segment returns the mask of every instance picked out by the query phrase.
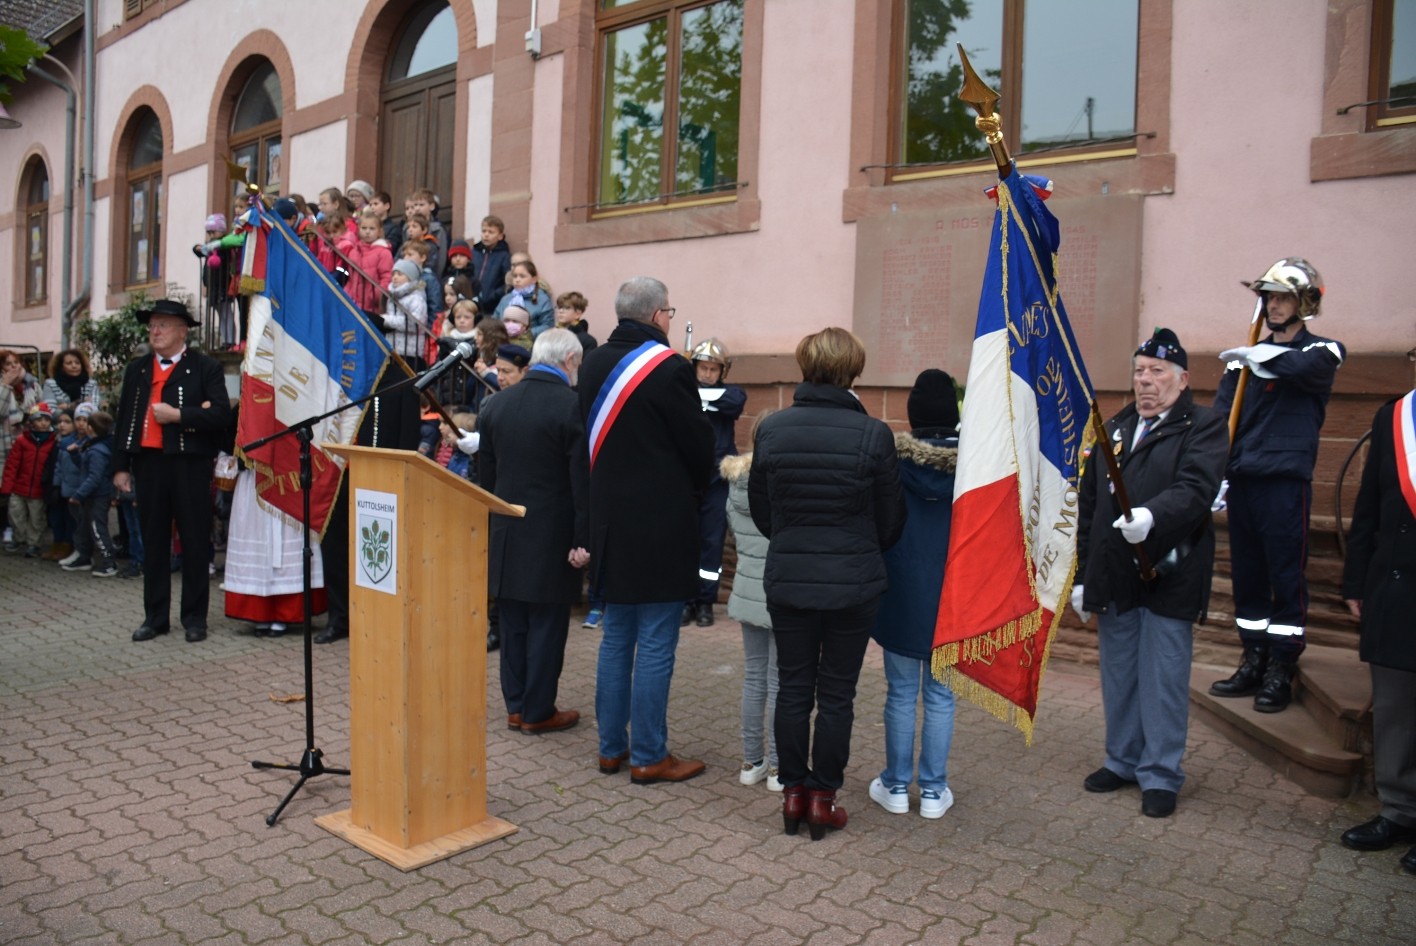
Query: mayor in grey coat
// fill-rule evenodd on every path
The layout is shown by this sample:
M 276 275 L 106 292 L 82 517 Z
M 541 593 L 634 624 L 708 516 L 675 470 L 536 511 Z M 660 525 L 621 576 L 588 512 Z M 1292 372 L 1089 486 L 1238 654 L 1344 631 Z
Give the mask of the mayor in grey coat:
M 1172 815 L 1184 777 L 1181 765 L 1188 725 L 1188 688 L 1193 646 L 1192 625 L 1204 615 L 1209 591 L 1215 544 L 1210 506 L 1220 486 L 1229 443 L 1223 415 L 1195 404 L 1189 386 L 1187 355 L 1172 331 L 1160 328 L 1133 356 L 1133 389 L 1136 399 L 1107 422 L 1108 440 L 1095 446 L 1081 484 L 1077 577 L 1071 602 L 1085 622 L 1087 612 L 1097 613 L 1105 731 L 1105 765 L 1084 780 L 1086 791 L 1108 792 L 1139 782 L 1143 814 L 1156 818 Z M 1123 517 L 1099 450 L 1114 452 L 1133 510 L 1130 522 Z M 1131 544 L 1141 543 L 1159 575 L 1149 582 L 1141 579 Z
M 583 351 L 576 336 L 565 329 L 545 331 L 534 343 L 530 369 L 519 383 L 488 398 L 479 419 L 480 442 L 479 485 L 508 502 L 526 506 L 524 518 L 493 515 L 490 522 L 489 593 L 498 600 L 502 646 L 500 678 L 510 728 L 529 734 L 569 728 L 579 721 L 578 711 L 557 709 L 556 702 L 572 603 L 578 598 L 583 567 L 588 560 L 588 459 L 578 397 L 573 389 Z

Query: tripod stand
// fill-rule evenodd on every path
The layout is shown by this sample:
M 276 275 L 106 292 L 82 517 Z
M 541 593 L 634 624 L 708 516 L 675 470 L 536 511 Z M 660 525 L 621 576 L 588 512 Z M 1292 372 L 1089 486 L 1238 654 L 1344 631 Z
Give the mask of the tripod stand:
M 304 645 L 304 687 L 306 747 L 297 765 L 252 760 L 252 767 L 259 770 L 274 769 L 299 772 L 299 778 L 266 820 L 267 826 L 274 826 L 284 809 L 309 779 L 322 775 L 350 775 L 347 769 L 326 767 L 322 760 L 322 751 L 315 746 L 313 684 L 313 636 L 312 545 L 310 535 L 310 499 L 312 484 L 312 466 L 311 447 L 313 423 L 322 418 L 314 418 L 292 428 L 299 444 L 299 470 L 302 495 L 302 545 Z M 259 447 L 273 438 L 265 438 L 246 446 L 247 450 Z

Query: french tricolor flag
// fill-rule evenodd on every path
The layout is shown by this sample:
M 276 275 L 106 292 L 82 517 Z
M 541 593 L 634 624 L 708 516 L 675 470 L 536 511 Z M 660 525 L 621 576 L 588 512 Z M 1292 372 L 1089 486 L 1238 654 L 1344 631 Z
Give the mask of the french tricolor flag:
M 389 359 L 390 349 L 382 333 L 374 327 L 290 228 L 276 216 L 262 213 L 260 201 L 255 201 L 245 223 L 243 273 L 262 287 L 249 297 L 249 323 L 243 364 L 237 443 L 248 443 L 372 393 Z M 302 517 L 297 441 L 289 435 L 241 456 L 256 474 L 258 500 L 298 525 Z M 313 429 L 311 528 L 321 535 L 344 469 L 344 461 L 320 448 L 324 443 L 352 444 L 363 413 L 352 408 L 323 421 Z
M 1093 392 L 1057 289 L 1056 260 L 1061 228 L 1042 202 L 1051 191 L 1051 182 L 1020 175 L 1015 168 L 996 188 L 997 208 L 981 295 L 962 414 L 950 545 L 935 635 L 934 672 L 959 694 L 1021 729 L 1030 742 L 1042 672 L 1061 609 L 1068 600 L 1075 566 L 1080 477 L 1093 434 L 1089 422 Z

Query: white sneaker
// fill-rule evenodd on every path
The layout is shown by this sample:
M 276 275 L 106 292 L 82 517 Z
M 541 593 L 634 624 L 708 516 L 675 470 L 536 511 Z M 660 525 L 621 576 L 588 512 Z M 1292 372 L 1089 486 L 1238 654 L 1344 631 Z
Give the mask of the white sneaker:
M 768 762 L 764 759 L 756 763 L 744 762 L 741 767 L 739 775 L 740 783 L 745 786 L 756 785 L 768 776 Z
M 895 814 L 908 813 L 909 809 L 908 785 L 900 785 L 887 788 L 879 777 L 870 782 L 869 793 L 870 798 L 886 811 Z
M 768 790 L 775 793 L 779 793 L 783 792 L 784 788 L 779 776 L 779 770 L 775 767 L 769 767 L 766 781 Z
M 72 564 L 80 559 L 82 553 L 76 551 L 57 562 L 61 567 Z
M 922 789 L 920 795 L 920 815 L 927 819 L 937 819 L 942 817 L 952 806 L 954 802 L 952 791 L 946 786 L 942 791 L 927 789 Z

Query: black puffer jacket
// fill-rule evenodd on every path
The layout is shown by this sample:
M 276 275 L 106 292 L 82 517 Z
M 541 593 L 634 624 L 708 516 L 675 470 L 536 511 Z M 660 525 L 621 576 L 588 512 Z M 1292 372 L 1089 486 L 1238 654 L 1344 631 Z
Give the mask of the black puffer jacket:
M 770 541 L 763 582 L 770 607 L 803 610 L 836 610 L 862 604 L 882 594 L 888 585 L 882 551 L 897 542 L 907 517 L 893 434 L 883 422 L 871 418 L 850 391 L 831 385 L 803 383 L 797 387 L 793 406 L 763 421 L 757 433 L 749 485 L 752 519 Z

